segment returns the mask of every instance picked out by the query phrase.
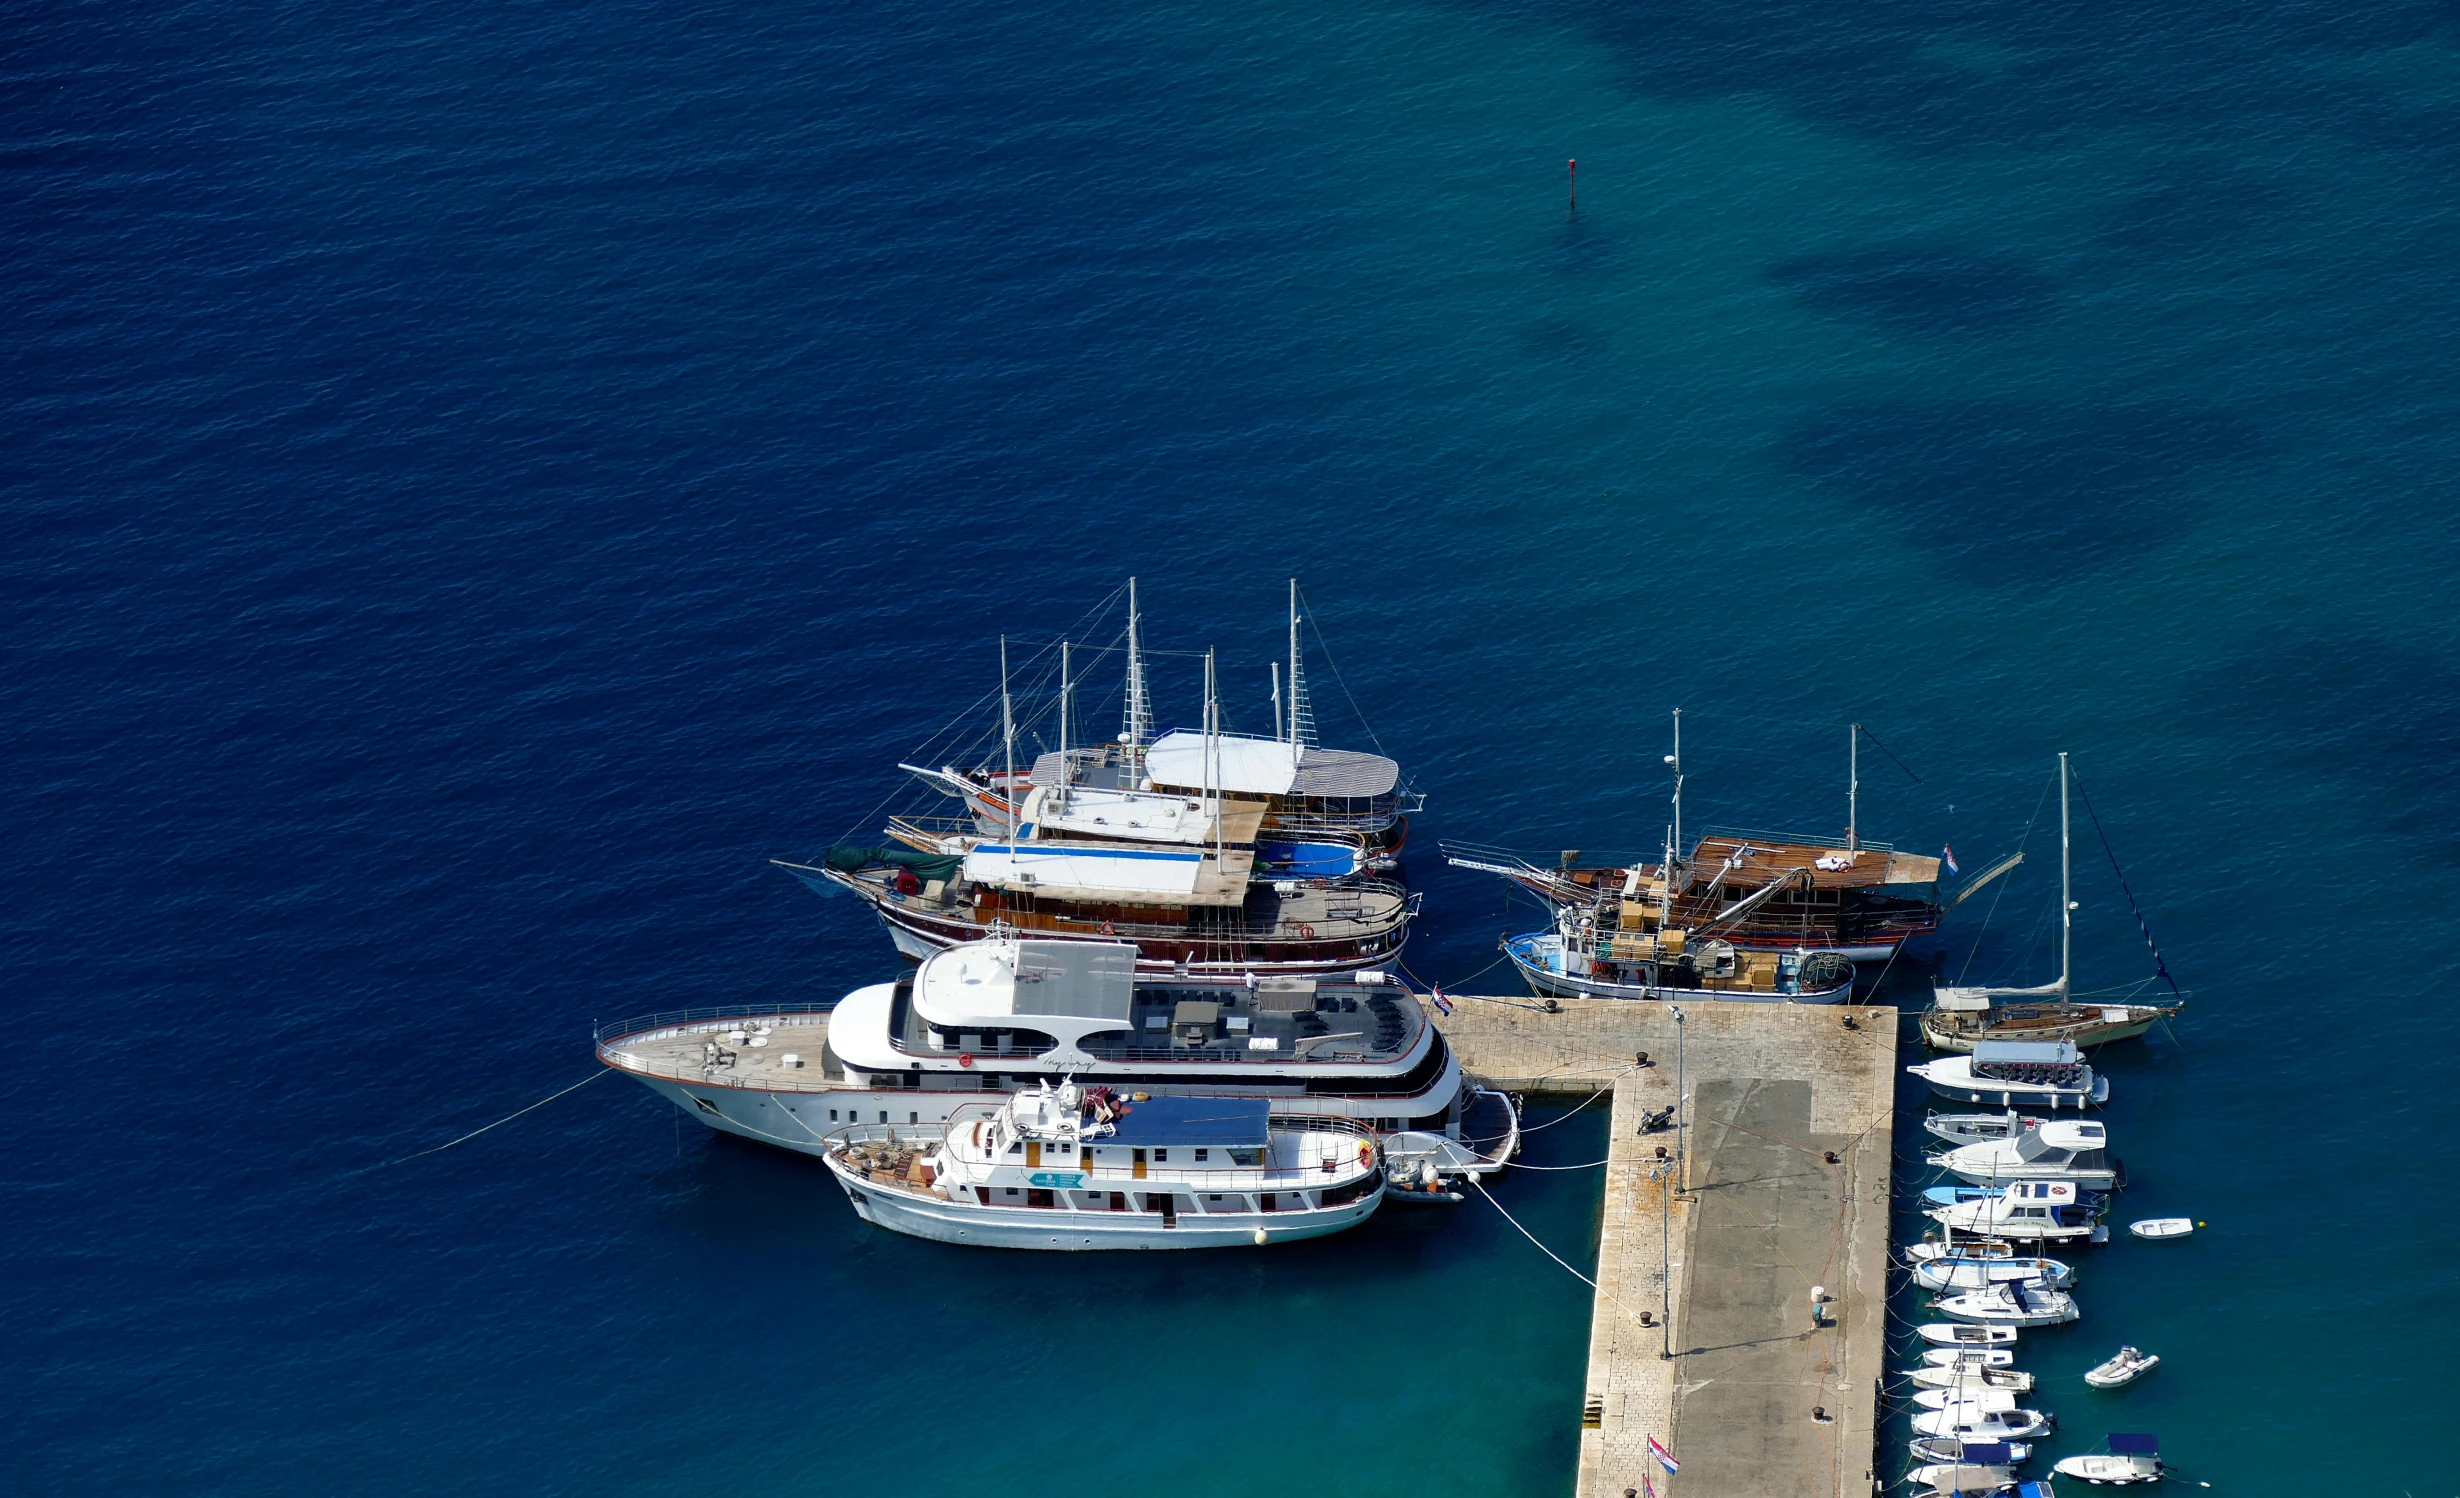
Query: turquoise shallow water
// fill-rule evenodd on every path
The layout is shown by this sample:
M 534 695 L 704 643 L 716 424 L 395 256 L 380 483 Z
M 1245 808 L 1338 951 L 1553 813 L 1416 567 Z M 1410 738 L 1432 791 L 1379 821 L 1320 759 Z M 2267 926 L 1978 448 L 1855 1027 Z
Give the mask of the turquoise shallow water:
M 1847 722 L 1866 722 L 1920 779 L 1865 760 L 1865 825 L 1973 864 L 2019 837 L 2058 748 L 2077 762 L 2194 1008 L 2177 1036 L 2110 1057 L 2131 1214 L 2190 1210 L 2210 1232 L 2093 1261 L 2082 1328 L 2037 1340 L 2074 1448 L 2145 1425 L 2215 1491 L 2284 1492 L 2324 1452 L 2342 1493 L 2441 1492 L 2445 1385 L 2412 1311 L 2445 1291 L 2454 1214 L 2432 1146 L 2456 932 L 2434 893 L 2460 838 L 2451 483 L 2460 35 L 2439 5 L 1515 5 L 943 7 L 313 5 L 265 10 L 194 0 L 131 12 L 37 3 L 8 33 L 5 510 L 5 936 L 22 1060 L 6 1077 L 8 1450 L 29 1491 L 943 1491 L 1160 1479 L 1190 1491 L 1564 1492 L 1576 1433 L 1585 1292 L 1492 1219 L 1397 1223 L 1285 1258 L 1086 1265 L 946 1256 L 865 1236 L 803 1164 L 699 1136 L 610 1082 L 413 1168 L 346 1175 L 503 1114 L 584 1074 L 591 1021 L 675 1004 L 837 995 L 891 960 L 868 920 L 765 869 L 860 825 L 904 752 L 993 683 L 995 635 L 1047 638 L 1133 573 L 1159 645 L 1223 650 L 1233 727 L 1262 728 L 1284 578 L 1303 578 L 1341 667 L 1316 682 L 1330 735 L 1357 742 L 1345 692 L 1434 796 L 1409 868 L 1430 902 L 1410 966 L 1437 980 L 1476 973 L 1510 916 L 1492 885 L 1432 863 L 1434 838 L 1648 850 L 1660 824 L 1665 714 L 1684 707 L 1693 822 L 1838 826 Z M 2038 859 L 1988 925 L 1961 911 L 1935 959 L 1976 976 L 2043 977 Z M 2079 981 L 2139 977 L 2140 940 L 2087 851 Z M 1524 1175 L 1504 1191 L 1570 1253 L 1594 1209 L 1572 1178 Z M 2069 1377 L 2123 1338 L 2165 1355 L 2154 1379 L 2104 1402 Z M 1020 1406 L 972 1433 L 930 1423 L 983 1381 Z M 1194 716 L 1193 667 L 1174 656 L 1156 686 L 1165 719 Z

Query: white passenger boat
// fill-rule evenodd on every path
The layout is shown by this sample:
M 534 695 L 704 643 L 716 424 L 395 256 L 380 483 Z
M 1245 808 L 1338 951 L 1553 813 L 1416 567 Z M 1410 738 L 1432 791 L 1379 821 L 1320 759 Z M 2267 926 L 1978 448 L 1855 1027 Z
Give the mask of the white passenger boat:
M 937 1129 L 962 1108 L 1066 1074 L 1123 1092 L 1264 1098 L 1280 1114 L 1342 1116 L 1379 1133 L 1396 1174 L 1418 1187 L 1430 1165 L 1440 1180 L 1493 1173 L 1518 1149 L 1518 1110 L 1506 1095 L 1466 1085 L 1458 1061 L 1416 997 L 1378 973 L 1246 981 L 1139 976 L 1132 946 L 1003 937 L 933 955 L 905 977 L 857 989 L 834 1007 L 779 1005 L 681 1011 L 620 1021 L 598 1031 L 598 1055 L 710 1128 L 818 1156 L 831 1132 L 855 1123 Z
M 2139 1220 L 2129 1225 L 2129 1232 L 2136 1237 L 2149 1240 L 2161 1240 L 2181 1238 L 2191 1235 L 2198 1225 L 2191 1219 L 2182 1216 Z
M 2014 1353 L 2009 1347 L 1972 1347 L 1940 1346 L 1926 1349 L 1921 1355 L 1924 1367 L 1953 1369 L 1962 1368 L 1979 1368 L 2001 1370 L 2012 1368 Z
M 1990 1196 L 1932 1208 L 1926 1214 L 1956 1232 L 2020 1241 L 2093 1240 L 2106 1234 L 2099 1224 L 2097 1210 L 2085 1201 L 2076 1186 L 2063 1182 L 2017 1182 Z
M 1987 1348 L 2012 1346 L 2018 1339 L 2018 1331 L 2014 1326 L 1955 1323 L 1931 1323 L 1918 1326 L 1917 1332 L 1923 1341 L 1934 1347 L 1949 1348 Z
M 2020 1393 L 2032 1391 L 2035 1377 L 2029 1372 L 2017 1370 L 2012 1367 L 1954 1363 L 1946 1365 L 1926 1364 L 1908 1372 L 1908 1380 L 1918 1388 L 1933 1390 L 1964 1389 L 2002 1389 Z
M 2052 1289 L 2066 1288 L 2073 1280 L 2073 1269 L 2061 1261 L 2049 1258 L 1992 1256 L 1972 1258 L 1948 1257 L 1917 1264 L 1912 1271 L 1916 1284 L 1923 1289 L 1941 1293 L 1977 1290 L 2000 1284 L 2038 1283 Z
M 1954 1146 L 1984 1141 L 2010 1139 L 2024 1130 L 2036 1128 L 2045 1120 L 2021 1116 L 2011 1111 L 2003 1113 L 1975 1114 L 1947 1114 L 1931 1113 L 1925 1117 L 1924 1126 L 1928 1132 Z
M 2094 1388 L 2115 1388 L 2124 1386 L 2156 1368 L 2161 1360 L 2157 1355 L 2145 1354 L 2131 1345 L 2123 1345 L 2113 1357 L 2089 1370 L 2084 1376 L 2085 1382 Z
M 1936 1093 L 1957 1101 L 2058 1111 L 2106 1104 L 2110 1091 L 2108 1078 L 2097 1076 L 2071 1042 L 2044 1043 L 1984 1041 L 1969 1054 L 1944 1055 L 1905 1069 L 1926 1081 Z
M 2157 1437 L 2147 1434 L 2112 1433 L 2108 1436 L 2106 1453 L 2071 1456 L 2057 1461 L 2053 1470 L 2058 1474 L 2098 1485 L 2127 1485 L 2160 1481 L 2167 1469 L 2160 1460 Z
M 2119 1185 L 2120 1166 L 2108 1152 L 2105 1125 L 2094 1121 L 2060 1120 L 2018 1132 L 2011 1138 L 1973 1143 L 1928 1156 L 1926 1162 L 1978 1185 L 1997 1185 L 2020 1180 L 2062 1180 L 2089 1190 L 2109 1190 Z
M 1371 1135 L 1342 1119 L 1273 1119 L 1264 1100 L 1229 1098 L 1123 1098 L 1068 1082 L 959 1112 L 932 1141 L 892 1125 L 856 1125 L 833 1132 L 825 1159 L 860 1216 L 882 1227 L 943 1242 L 1043 1250 L 1162 1249 L 1249 1246 L 1321 1236 L 1364 1222 L 1383 1200 L 1383 1158 Z
M 2080 1320 L 2080 1310 L 2071 1294 L 2030 1283 L 2002 1284 L 1939 1299 L 1934 1309 L 1959 1321 L 2019 1327 L 2055 1325 Z
M 1937 1409 L 1927 1409 L 1911 1418 L 1914 1432 L 1928 1436 L 1952 1436 L 1968 1441 L 2031 1440 L 2049 1432 L 2055 1424 L 2045 1412 L 2018 1407 L 2013 1392 L 2002 1390 L 1978 1391 L 1968 1399 Z
M 2033 1450 L 2029 1443 L 1988 1440 L 1966 1441 L 1954 1436 L 1934 1437 L 1914 1438 L 1910 1444 L 1911 1454 L 1916 1462 L 1949 1465 L 2014 1466 L 2029 1460 Z

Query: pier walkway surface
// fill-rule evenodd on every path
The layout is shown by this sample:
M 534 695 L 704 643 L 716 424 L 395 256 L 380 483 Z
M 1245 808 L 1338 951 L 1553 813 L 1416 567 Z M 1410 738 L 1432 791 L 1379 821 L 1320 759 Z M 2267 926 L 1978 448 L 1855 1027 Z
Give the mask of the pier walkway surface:
M 1590 1096 L 1610 1088 L 1612 1112 L 1577 1488 L 1578 1498 L 1620 1498 L 1648 1477 L 1667 1498 L 1864 1494 L 1873 1491 L 1878 1387 L 1884 1371 L 1889 1172 L 1898 1015 L 1891 1009 L 1702 1001 L 1685 1004 L 1682 1044 L 1689 1189 L 1655 1155 L 1677 1150 L 1674 1132 L 1639 1133 L 1643 1115 L 1675 1100 L 1676 1021 L 1658 1002 L 1562 999 L 1553 1015 L 1528 1000 L 1461 998 L 1441 1027 L 1469 1072 L 1488 1085 L 1531 1094 Z M 1682 1464 L 1675 1480 L 1650 1464 L 1648 1438 L 1665 1443 Z M 1832 1297 L 1824 1327 L 1813 1329 L 1810 1296 L 1817 1285 Z

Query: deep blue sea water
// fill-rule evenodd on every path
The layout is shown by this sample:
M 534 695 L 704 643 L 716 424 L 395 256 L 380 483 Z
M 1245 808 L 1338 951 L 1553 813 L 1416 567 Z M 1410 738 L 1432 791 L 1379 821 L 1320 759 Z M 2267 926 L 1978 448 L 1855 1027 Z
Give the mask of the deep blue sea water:
M 2460 16 L 2439 3 L 1491 4 L 1012 6 L 27 4 L 3 28 L 1 888 L 12 1028 L 0 1283 L 8 1486 L 31 1493 L 960 1493 L 1156 1485 L 1179 1493 L 1567 1493 L 1588 1299 L 1481 1205 L 1275 1254 L 1087 1264 L 948 1252 L 864 1232 L 810 1163 L 706 1135 L 616 1079 L 409 1166 L 360 1174 L 588 1076 L 591 1021 L 678 1004 L 831 997 L 893 964 L 869 918 L 766 867 L 862 827 L 905 753 L 996 683 L 996 636 L 1049 640 L 1134 573 L 1158 646 L 1222 651 L 1233 727 L 1264 728 L 1284 579 L 1301 577 L 1364 718 L 1434 796 L 1409 863 L 1430 905 L 1410 966 L 1435 980 L 1476 973 L 1509 916 L 1493 886 L 1433 862 L 1435 838 L 1648 850 L 1662 820 L 1665 715 L 1684 708 L 1693 824 L 1840 826 L 1847 723 L 1866 722 L 1915 775 L 1864 758 L 1866 829 L 1973 861 L 2014 845 L 2068 748 L 2194 1007 L 2175 1037 L 2109 1054 L 2131 1215 L 2188 1210 L 2213 1225 L 2190 1244 L 2114 1247 L 2087 1268 L 2085 1325 L 2036 1342 L 2073 1450 L 2143 1427 L 2216 1491 L 2291 1492 L 2325 1459 L 2335 1493 L 2453 1492 L 2446 1359 L 2420 1325 L 2452 1288 L 2453 1172 L 2443 1163 L 2460 812 L 2452 483 L 2460 435 Z M 1960 911 L 1935 959 L 1975 978 L 2046 978 L 2041 832 L 1995 917 Z M 2079 982 L 2138 978 L 2144 950 L 2085 832 Z M 1594 1228 L 1584 1177 L 1522 1173 L 1500 1196 L 1575 1257 Z M 2165 1355 L 2141 1387 L 2094 1397 L 2071 1376 L 2123 1338 Z M 1195 717 L 1194 665 L 1171 655 L 1156 685 L 1165 720 Z M 1364 736 L 1320 661 L 1316 697 L 1334 743 Z M 1592 1160 L 1600 1126 L 1580 1119 L 1532 1158 Z

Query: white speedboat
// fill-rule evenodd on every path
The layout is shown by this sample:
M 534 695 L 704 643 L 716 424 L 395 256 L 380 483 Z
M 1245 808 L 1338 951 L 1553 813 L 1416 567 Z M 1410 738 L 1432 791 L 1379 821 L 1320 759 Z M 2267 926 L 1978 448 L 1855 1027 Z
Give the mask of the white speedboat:
M 2029 1440 L 2049 1433 L 2055 1422 L 2045 1412 L 2017 1407 L 2015 1395 L 2008 1390 L 1978 1391 L 1969 1398 L 1939 1409 L 1927 1409 L 1911 1418 L 1914 1432 L 1930 1436 L 1954 1436 L 1967 1441 Z
M 897 1231 L 950 1243 L 1051 1250 L 1164 1249 L 1256 1245 L 1321 1236 L 1364 1222 L 1384 1197 L 1383 1155 L 1370 1131 L 1340 1119 L 1273 1119 L 1265 1099 L 1116 1096 L 1069 1082 L 960 1111 L 934 1140 L 891 1125 L 855 1125 L 835 1132 L 824 1160 L 863 1219 Z
M 1925 1364 L 1906 1375 L 1914 1387 L 1931 1390 L 1976 1389 L 2004 1389 L 2016 1392 L 2030 1392 L 2034 1386 L 2034 1375 L 2008 1367 L 1952 1364 L 1942 1366 Z
M 1953 1348 L 1983 1348 L 2012 1346 L 2019 1338 L 2015 1326 L 1956 1323 L 1931 1323 L 1918 1326 L 1917 1332 L 1924 1342 L 1934 1347 Z
M 2025 1130 L 2037 1127 L 2045 1120 L 2022 1116 L 2012 1111 L 2001 1113 L 1965 1114 L 1931 1113 L 1925 1116 L 1924 1127 L 1928 1132 L 1953 1146 L 1985 1141 L 2008 1139 Z
M 2125 1485 L 2160 1481 L 2166 1470 L 2159 1458 L 2157 1438 L 2151 1435 L 2113 1433 L 2108 1438 L 2109 1452 L 2066 1457 L 2055 1463 L 2056 1474 L 2099 1485 Z
M 1928 1215 L 1954 1231 L 2022 1241 L 2091 1240 L 2102 1233 L 2096 1208 L 2082 1199 L 2082 1192 L 2066 1182 L 2017 1182 L 1994 1195 L 1929 1209 Z
M 1957 1320 L 1984 1324 L 2029 1327 L 2060 1324 L 2080 1320 L 2080 1310 L 2071 1294 L 2030 1283 L 2000 1284 L 1938 1300 L 1936 1310 Z
M 2091 1190 L 2111 1190 L 2119 1184 L 2121 1172 L 2117 1161 L 2108 1154 L 2106 1126 L 2096 1121 L 2068 1120 L 2049 1122 L 2002 1140 L 1975 1142 L 1926 1157 L 1928 1163 L 1977 1185 L 1998 1185 L 2020 1180 L 2063 1180 Z
M 2181 1238 L 2191 1235 L 2199 1224 L 2184 1216 L 2139 1220 L 2130 1224 L 2129 1230 L 2132 1235 L 2141 1239 L 2158 1240 Z
M 2130 1383 L 2157 1367 L 2160 1361 L 2158 1355 L 2146 1354 L 2130 1345 L 2120 1347 L 2116 1355 L 2086 1372 L 2084 1378 L 2088 1385 L 2097 1388 L 2118 1388 Z
M 2056 1259 L 2002 1257 L 1940 1258 L 1915 1265 L 1912 1274 L 1919 1288 L 1940 1293 L 1980 1290 L 1996 1284 L 2038 1283 L 2050 1289 L 2063 1289 L 2073 1281 L 2072 1267 Z
M 2108 1078 L 2097 1076 L 2072 1042 L 2012 1042 L 1984 1041 L 1969 1054 L 1943 1055 L 1905 1069 L 1926 1081 L 1936 1093 L 1955 1100 L 2011 1108 L 2037 1108 L 2056 1112 L 2106 1104 L 2110 1091 Z
M 1913 1396 L 1915 1404 L 1922 1409 L 1934 1411 L 1947 1409 L 1958 1405 L 1979 1403 L 1985 1395 L 2004 1395 L 2012 1403 L 2019 1390 L 2011 1384 L 1977 1385 L 1965 1390 L 1952 1386 L 1923 1388 Z
M 1950 1236 L 1944 1240 L 1935 1235 L 1926 1237 L 1922 1242 L 1906 1246 L 1902 1251 L 1903 1260 L 1911 1266 L 1946 1260 L 1973 1260 L 2019 1256 L 2016 1246 L 2003 1240 L 1974 1238 L 1960 1239 Z
M 2016 1481 L 2014 1468 L 2003 1465 L 1979 1465 L 1960 1463 L 1932 1463 L 1919 1466 L 1905 1479 L 1927 1495 L 1972 1495 L 1997 1494 L 2013 1491 Z
M 2000 1346 L 1980 1347 L 1938 1346 L 1925 1349 L 1921 1355 L 1923 1366 L 1931 1368 L 2008 1369 L 2013 1367 L 2014 1352 L 2009 1348 Z
M 2015 1466 L 2029 1460 L 2033 1450 L 2029 1443 L 1988 1440 L 1966 1441 L 1954 1436 L 1934 1437 L 1918 1437 L 1910 1441 L 1910 1451 L 1914 1461 L 1931 1464 L 1980 1466 Z

